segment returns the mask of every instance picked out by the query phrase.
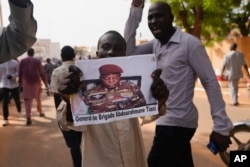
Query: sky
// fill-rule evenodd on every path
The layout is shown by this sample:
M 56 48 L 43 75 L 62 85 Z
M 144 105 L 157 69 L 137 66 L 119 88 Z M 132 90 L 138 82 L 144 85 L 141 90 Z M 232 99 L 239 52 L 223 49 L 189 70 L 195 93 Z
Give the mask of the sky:
M 42 39 L 51 39 L 52 42 L 59 42 L 61 46 L 67 45 L 76 46 L 96 46 L 99 37 L 104 33 L 109 30 L 115 30 L 119 32 L 123 35 L 124 27 L 129 14 L 130 7 L 132 0 L 32 0 L 34 7 L 34 16 L 37 20 L 38 24 L 37 38 Z M 147 23 L 147 13 L 149 5 L 149 0 L 146 0 L 143 15 L 142 22 L 137 32 L 137 39 L 152 39 L 152 36 L 148 28 Z M 5 26 L 9 23 L 8 21 L 9 11 L 8 0 L 2 0 L 2 7 L 3 23 Z

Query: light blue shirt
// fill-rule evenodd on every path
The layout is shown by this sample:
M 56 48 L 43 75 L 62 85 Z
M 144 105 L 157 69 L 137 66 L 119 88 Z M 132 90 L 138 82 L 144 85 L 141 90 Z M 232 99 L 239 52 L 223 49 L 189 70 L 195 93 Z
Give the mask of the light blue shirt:
M 227 71 L 227 75 L 229 80 L 240 79 L 242 76 L 243 78 L 242 66 L 246 64 L 243 54 L 237 51 L 231 51 L 225 55 L 224 58 L 223 62 L 223 66 L 225 66 Z
M 156 39 L 153 40 L 145 44 L 137 46 L 135 44 L 135 34 L 141 20 L 142 13 L 142 9 L 132 7 L 131 10 L 130 15 L 126 23 L 125 33 L 124 36 L 127 43 L 127 53 L 130 55 L 155 53 L 157 61 L 157 67 L 162 69 L 161 77 L 170 92 L 167 102 L 167 114 L 159 118 L 155 124 L 159 125 L 180 126 L 190 128 L 197 128 L 198 124 L 198 112 L 196 107 L 193 102 L 195 82 L 198 76 L 206 92 L 211 108 L 211 113 L 214 124 L 213 130 L 224 135 L 228 135 L 233 126 L 225 111 L 225 103 L 222 97 L 221 90 L 208 56 L 200 40 L 195 37 L 183 32 L 177 28 L 175 32 L 167 44 L 161 46 L 160 42 Z

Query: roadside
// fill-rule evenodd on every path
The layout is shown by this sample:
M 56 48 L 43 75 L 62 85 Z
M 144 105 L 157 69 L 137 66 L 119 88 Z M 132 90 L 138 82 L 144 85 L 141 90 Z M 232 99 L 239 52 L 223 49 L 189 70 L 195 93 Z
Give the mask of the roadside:
M 32 117 L 33 124 L 30 126 L 26 126 L 26 122 L 24 115 L 20 116 L 17 112 L 13 101 L 11 101 L 10 108 L 9 126 L 5 127 L 0 126 L 0 167 L 71 167 L 71 159 L 69 151 L 65 143 L 61 133 L 57 126 L 55 118 L 56 115 L 52 96 L 47 96 L 45 90 L 42 95 L 42 99 L 43 109 L 46 116 L 45 118 L 41 118 L 36 111 L 36 102 L 33 100 Z M 219 157 L 219 155 L 214 156 L 206 147 L 209 139 L 208 137 L 211 131 L 212 123 L 209 108 L 210 108 L 203 88 L 196 88 L 194 102 L 199 110 L 199 127 L 192 141 L 193 157 L 196 167 L 204 167 L 204 163 L 206 167 L 223 167 L 225 166 Z M 232 121 L 236 121 L 250 118 L 250 99 L 246 90 L 246 88 L 240 88 L 239 97 L 240 105 L 237 107 L 228 105 L 230 101 L 227 88 L 222 89 L 224 99 L 227 105 L 226 110 Z M 154 134 L 154 123 L 143 125 L 142 130 L 147 154 L 151 147 Z M 0 123 L 2 124 L 2 110 L 0 107 L 0 115 L 1 119 Z M 24 109 L 22 105 L 22 111 L 24 114 Z

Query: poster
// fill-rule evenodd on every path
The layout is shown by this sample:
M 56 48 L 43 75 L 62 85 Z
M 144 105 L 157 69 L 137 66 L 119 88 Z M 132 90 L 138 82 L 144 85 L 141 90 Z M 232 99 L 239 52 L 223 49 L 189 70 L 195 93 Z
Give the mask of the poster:
M 83 71 L 82 84 L 86 86 L 80 87 L 78 93 L 71 96 L 71 108 L 75 126 L 94 124 L 99 124 L 119 120 L 131 118 L 158 114 L 157 101 L 151 96 L 150 89 L 152 81 L 151 74 L 156 68 L 156 63 L 154 54 L 149 54 L 145 55 L 141 55 L 121 57 L 84 60 L 80 60 L 75 63 Z

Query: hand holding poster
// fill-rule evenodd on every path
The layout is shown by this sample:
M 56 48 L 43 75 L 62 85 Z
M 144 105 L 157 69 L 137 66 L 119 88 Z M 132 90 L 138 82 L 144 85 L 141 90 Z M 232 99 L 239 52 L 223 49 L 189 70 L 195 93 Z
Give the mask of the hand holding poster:
M 151 54 L 149 55 L 142 55 L 122 57 L 88 60 L 81 60 L 76 63 L 79 68 L 83 71 L 83 76 L 82 81 L 84 89 L 79 89 L 78 93 L 71 96 L 71 107 L 75 126 L 93 124 L 97 124 L 136 117 L 140 117 L 150 115 L 154 115 L 158 114 L 158 108 L 157 101 L 150 95 L 150 88 L 152 81 L 151 74 L 156 68 L 155 56 Z

